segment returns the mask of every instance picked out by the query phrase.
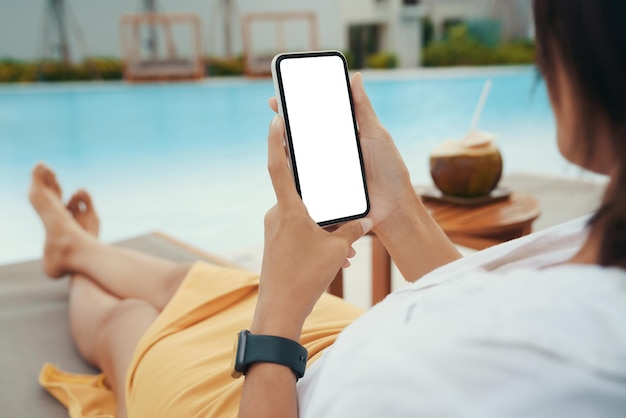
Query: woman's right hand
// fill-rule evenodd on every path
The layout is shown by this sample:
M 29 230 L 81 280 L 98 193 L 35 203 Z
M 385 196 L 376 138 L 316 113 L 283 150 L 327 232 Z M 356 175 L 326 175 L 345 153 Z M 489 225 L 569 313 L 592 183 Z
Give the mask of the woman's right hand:
M 412 186 L 407 168 L 390 135 L 379 121 L 364 89 L 361 74 L 357 73 L 353 76 L 351 84 L 356 117 L 359 126 L 360 140 L 364 161 L 371 206 L 369 216 L 374 222 L 374 232 L 380 238 L 402 274 L 407 281 L 415 281 L 428 272 L 460 257 L 459 252 L 428 213 Z
M 407 168 L 387 130 L 381 124 L 364 90 L 361 73 L 352 76 L 351 87 L 365 168 L 370 204 L 369 218 L 373 221 L 373 230 L 381 240 L 406 280 L 414 281 L 433 269 L 461 257 L 459 252 L 431 217 L 414 191 Z M 273 110 L 277 111 L 276 99 L 272 98 L 269 103 Z
M 351 87 L 356 117 L 359 128 L 360 143 L 363 156 L 370 202 L 370 211 L 368 216 L 374 223 L 374 231 L 382 227 L 397 209 L 410 207 L 415 204 L 415 194 L 412 187 L 408 171 L 389 133 L 382 125 L 378 119 L 364 89 L 361 74 L 357 73 L 352 77 Z M 274 97 L 269 102 L 271 108 L 277 113 L 277 103 Z
M 381 229 L 397 210 L 411 208 L 418 202 L 410 178 L 408 170 L 389 133 L 380 122 L 364 89 L 362 75 L 358 73 L 352 77 L 351 87 L 364 162 L 366 169 L 366 175 L 371 207 L 368 217 L 374 221 L 374 231 Z

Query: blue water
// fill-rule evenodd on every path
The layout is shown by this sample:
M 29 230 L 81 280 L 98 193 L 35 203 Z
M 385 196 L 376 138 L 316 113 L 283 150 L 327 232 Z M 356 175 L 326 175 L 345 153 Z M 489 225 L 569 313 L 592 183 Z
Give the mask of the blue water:
M 249 82 L 230 85 L 197 84 L 133 86 L 119 84 L 91 86 L 87 85 L 22 88 L 0 90 L 0 164 L 3 169 L 21 169 L 43 159 L 56 166 L 72 165 L 79 169 L 118 169 L 138 164 L 147 168 L 164 165 L 169 166 L 201 156 L 210 158 L 238 153 L 252 153 L 262 151 L 264 130 L 271 113 L 264 103 L 273 90 L 267 83 Z
M 196 157 L 208 158 L 242 153 L 253 154 L 264 151 L 266 126 L 271 115 L 265 100 L 274 93 L 270 81 L 254 82 L 241 81 L 232 83 L 135 86 L 121 85 L 73 85 L 10 88 L 0 90 L 0 167 L 4 169 L 20 169 L 42 159 L 54 164 L 101 168 L 110 166 L 169 164 Z M 367 82 L 367 88 L 381 120 L 395 136 L 397 143 L 402 146 L 417 141 L 438 140 L 463 136 L 486 77 L 462 78 L 376 80 Z M 541 129 L 553 124 L 543 84 L 535 87 L 534 71 L 527 70 L 497 77 L 481 121 L 481 128 L 501 134 L 504 141 L 512 128 L 539 124 Z
M 243 249 L 257 247 L 262 243 L 262 216 L 275 201 L 265 169 L 267 127 L 272 116 L 266 101 L 274 93 L 271 81 L 228 80 L 195 84 L 139 85 L 111 84 L 74 84 L 0 87 L 0 189 L 4 194 L 0 202 L 0 262 L 37 256 L 43 232 L 25 198 L 30 168 L 38 161 L 45 161 L 56 170 L 67 193 L 80 186 L 92 190 L 104 219 L 103 239 L 111 240 L 159 229 L 224 256 Z M 528 171 L 561 175 L 576 174 L 559 155 L 554 144 L 554 122 L 544 85 L 537 83 L 534 70 L 527 68 L 507 71 L 485 71 L 462 76 L 444 71 L 423 76 L 366 76 L 366 88 L 382 122 L 392 134 L 415 182 L 429 182 L 427 159 L 429 151 L 444 139 L 461 138 L 466 131 L 485 80 L 492 77 L 494 84 L 478 128 L 498 134 L 507 172 Z

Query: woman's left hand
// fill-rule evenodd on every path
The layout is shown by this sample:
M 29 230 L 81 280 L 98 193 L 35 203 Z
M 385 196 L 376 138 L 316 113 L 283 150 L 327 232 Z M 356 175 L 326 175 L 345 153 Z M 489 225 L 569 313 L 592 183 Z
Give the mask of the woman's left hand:
M 277 199 L 277 204 L 265 215 L 265 242 L 258 301 L 251 332 L 258 334 L 276 335 L 295 340 L 299 339 L 303 323 L 317 301 L 330 284 L 340 268 L 346 265 L 346 259 L 354 255 L 351 245 L 371 229 L 372 221 L 367 218 L 346 223 L 331 232 L 323 229 L 310 217 L 302 200 L 298 194 L 288 164 L 283 140 L 284 132 L 284 122 L 280 116 L 275 116 L 270 126 L 268 142 L 268 167 Z

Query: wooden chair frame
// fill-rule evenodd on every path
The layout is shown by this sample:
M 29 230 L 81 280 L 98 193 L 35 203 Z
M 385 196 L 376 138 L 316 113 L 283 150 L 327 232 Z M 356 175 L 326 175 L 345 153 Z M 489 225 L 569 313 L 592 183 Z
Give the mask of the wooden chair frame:
M 171 14 L 145 13 L 141 14 L 123 15 L 120 19 L 120 37 L 122 57 L 124 62 L 124 79 L 131 82 L 148 81 L 191 80 L 204 78 L 205 68 L 202 53 L 202 39 L 200 18 L 194 14 Z M 162 27 L 167 51 L 167 58 L 173 61 L 179 58 L 171 28 L 174 24 L 190 25 L 193 35 L 193 46 L 194 56 L 188 69 L 180 71 L 173 71 L 165 67 L 161 70 L 148 74 L 143 74 L 135 69 L 136 65 L 141 61 L 141 48 L 140 27 L 145 26 L 153 26 Z
M 242 32 L 244 63 L 244 74 L 251 77 L 258 76 L 269 76 L 271 72 L 269 67 L 261 69 L 255 68 L 252 62 L 254 58 L 253 50 L 252 29 L 252 24 L 256 22 L 274 22 L 276 25 L 276 52 L 282 52 L 286 50 L 285 37 L 285 31 L 284 27 L 286 22 L 303 20 L 309 22 L 310 50 L 316 50 L 319 48 L 318 35 L 317 14 L 314 12 L 288 12 L 286 13 L 255 13 L 245 14 L 242 18 Z

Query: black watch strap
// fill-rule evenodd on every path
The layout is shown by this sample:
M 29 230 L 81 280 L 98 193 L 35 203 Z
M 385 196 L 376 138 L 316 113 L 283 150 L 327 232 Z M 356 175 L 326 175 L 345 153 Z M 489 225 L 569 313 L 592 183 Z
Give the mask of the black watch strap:
M 292 369 L 298 379 L 304 376 L 308 355 L 307 349 L 297 342 L 286 338 L 266 335 L 255 335 L 246 330 L 240 331 L 239 342 L 240 348 L 236 351 L 243 350 L 238 353 L 242 356 L 238 359 L 243 361 L 237 362 L 235 369 L 245 375 L 251 364 L 262 362 L 266 362 L 278 364 L 286 366 Z M 244 347 L 240 347 L 243 343 Z

